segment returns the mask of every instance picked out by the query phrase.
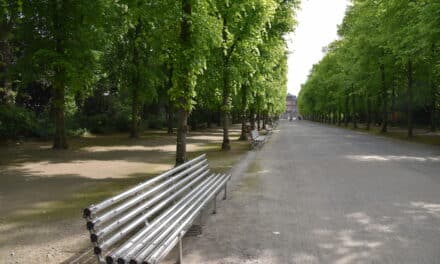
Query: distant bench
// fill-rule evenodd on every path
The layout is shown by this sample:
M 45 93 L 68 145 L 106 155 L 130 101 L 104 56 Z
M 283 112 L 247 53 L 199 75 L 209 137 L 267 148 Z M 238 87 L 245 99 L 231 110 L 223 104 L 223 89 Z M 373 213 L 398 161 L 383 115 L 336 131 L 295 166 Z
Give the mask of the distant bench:
M 254 149 L 258 147 L 261 147 L 266 141 L 267 136 L 261 135 L 259 134 L 258 130 L 255 129 L 250 132 L 252 148 Z
M 217 195 L 224 189 L 224 199 L 226 199 L 227 183 L 231 175 L 211 173 L 205 154 L 198 157 L 138 185 L 98 204 L 87 207 L 83 212 L 94 248 L 100 262 L 115 263 L 137 263 L 154 264 L 159 263 L 175 246 L 179 244 L 178 257 L 178 263 L 182 263 L 182 238 L 194 223 L 197 217 L 201 217 L 203 210 L 211 201 L 213 205 L 213 213 L 216 213 L 216 205 Z M 199 227 L 201 233 L 201 222 Z

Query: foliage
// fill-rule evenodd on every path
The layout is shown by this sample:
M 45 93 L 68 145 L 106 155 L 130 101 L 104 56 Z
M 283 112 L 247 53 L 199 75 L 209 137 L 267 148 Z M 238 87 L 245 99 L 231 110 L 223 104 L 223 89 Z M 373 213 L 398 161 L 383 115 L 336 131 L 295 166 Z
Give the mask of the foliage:
M 371 122 L 382 124 L 382 132 L 387 132 L 387 122 L 398 123 L 404 121 L 398 115 L 407 119 L 408 136 L 412 136 L 413 116 L 417 113 L 423 112 L 422 116 L 430 116 L 429 120 L 418 115 L 415 121 L 421 124 L 430 123 L 431 130 L 435 130 L 439 105 L 438 98 L 440 91 L 440 77 L 438 69 L 440 64 L 440 45 L 439 22 L 440 6 L 437 1 L 427 1 L 393 0 L 387 1 L 365 0 L 353 0 L 339 29 L 341 39 L 330 44 L 324 58 L 312 70 L 307 81 L 303 86 L 298 99 L 298 105 L 300 113 L 308 118 L 321 121 L 355 123 L 360 120 L 366 122 L 368 129 Z

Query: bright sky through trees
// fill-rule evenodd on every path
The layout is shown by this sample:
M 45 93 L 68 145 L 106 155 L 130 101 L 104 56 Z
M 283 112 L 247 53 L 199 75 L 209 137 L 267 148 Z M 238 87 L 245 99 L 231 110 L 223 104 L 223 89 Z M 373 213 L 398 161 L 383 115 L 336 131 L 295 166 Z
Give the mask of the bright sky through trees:
M 337 25 L 341 23 L 345 13 L 346 8 L 349 2 L 348 0 L 301 0 L 301 8 L 298 12 L 297 17 L 298 25 L 294 33 L 291 33 L 288 38 L 289 49 L 292 54 L 290 54 L 288 64 L 288 92 L 293 94 L 298 95 L 301 86 L 306 80 L 312 66 L 320 60 L 323 56 L 322 48 L 330 43 L 337 38 Z

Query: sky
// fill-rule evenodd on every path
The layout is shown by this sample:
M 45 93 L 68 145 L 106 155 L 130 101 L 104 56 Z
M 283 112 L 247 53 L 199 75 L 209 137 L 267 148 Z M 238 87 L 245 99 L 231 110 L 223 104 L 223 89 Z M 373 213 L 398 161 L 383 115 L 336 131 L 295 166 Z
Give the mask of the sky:
M 337 38 L 337 25 L 342 22 L 349 0 L 301 0 L 301 9 L 297 11 L 297 20 L 298 24 L 295 31 L 287 36 L 288 47 L 290 52 L 288 60 L 288 92 L 297 96 L 301 86 L 306 80 L 313 65 L 320 61 L 324 55 L 322 49 Z

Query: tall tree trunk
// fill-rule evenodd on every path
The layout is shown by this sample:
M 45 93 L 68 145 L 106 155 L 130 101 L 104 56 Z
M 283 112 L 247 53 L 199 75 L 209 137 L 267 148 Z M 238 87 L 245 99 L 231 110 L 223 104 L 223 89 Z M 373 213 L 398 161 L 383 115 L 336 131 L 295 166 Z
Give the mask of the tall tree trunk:
M 139 130 L 140 112 L 139 114 L 140 105 L 138 93 L 136 88 L 134 88 L 132 92 L 132 106 L 131 121 L 130 134 L 130 138 L 139 138 Z
M 337 116 L 337 125 L 340 126 L 341 126 L 341 111 L 340 106 L 338 101 Z
M 391 99 L 391 109 L 390 109 L 392 116 L 391 121 L 390 119 L 391 126 L 394 126 L 395 120 L 394 121 L 395 108 L 396 92 L 396 86 L 394 82 L 392 84 L 392 90 L 391 94 L 392 92 Z
M 65 88 L 63 84 L 56 81 L 53 86 L 54 91 L 52 101 L 54 113 L 55 121 L 55 132 L 53 144 L 53 149 L 67 149 L 68 147 L 66 134 L 65 123 Z M 60 74 L 62 73 L 57 73 Z
M 65 86 L 66 72 L 63 66 L 57 66 L 55 73 L 53 85 L 53 96 L 52 100 L 55 117 L 55 132 L 53 144 L 53 149 L 66 149 L 68 148 L 66 132 L 65 125 Z M 55 34 L 56 36 L 55 49 L 56 53 L 61 55 L 64 54 L 63 40 L 62 37 L 63 32 L 59 17 L 61 13 L 62 7 L 59 6 L 57 2 L 54 2 L 53 5 Z
M 222 52 L 223 80 L 223 87 L 222 116 L 223 136 L 222 149 L 227 151 L 231 149 L 229 137 L 229 120 L 230 104 L 229 69 L 229 58 L 230 54 L 227 52 Z M 228 39 L 227 22 L 224 16 L 223 21 L 222 37 L 224 43 L 227 43 Z
M 436 120 L 437 110 L 436 108 L 437 102 L 436 98 L 437 96 L 435 84 L 432 80 L 431 83 L 431 100 L 430 105 L 431 103 L 430 110 L 430 130 L 431 132 L 435 132 L 436 130 Z
M 186 153 L 186 145 L 187 125 L 189 113 L 184 107 L 187 103 L 185 98 L 180 98 L 180 105 L 178 109 L 178 121 L 176 143 L 176 166 L 181 164 L 185 162 L 187 158 Z M 189 20 L 192 14 L 191 0 L 182 0 L 182 4 L 183 16 L 181 20 L 181 27 L 180 40 L 183 48 L 189 50 L 191 47 L 191 43 L 190 39 L 191 35 L 191 23 Z M 190 90 L 190 82 L 186 76 L 182 76 L 180 80 L 181 80 L 182 89 L 187 97 Z M 190 69 L 184 69 L 189 72 Z M 188 64 L 184 66 L 189 67 Z
M 187 160 L 186 153 L 186 139 L 188 128 L 187 123 L 189 114 L 187 113 L 189 112 L 182 108 L 179 108 L 178 113 L 178 121 L 177 134 L 176 155 L 176 165 L 179 165 L 183 163 Z
M 383 133 L 387 132 L 388 120 L 388 95 L 386 87 L 385 74 L 385 65 L 383 64 L 380 65 L 381 79 L 381 83 L 382 107 L 382 121 L 381 132 Z
M 260 121 L 261 123 L 261 117 L 260 110 L 258 110 L 257 113 L 257 129 L 260 130 L 261 128 L 260 123 L 261 125 Z
M 253 107 L 252 107 L 250 111 L 250 122 L 251 130 L 255 130 L 255 111 Z
M 371 122 L 371 118 L 372 120 L 371 115 L 372 115 L 371 110 L 371 99 L 367 93 L 367 109 L 366 126 L 366 130 L 370 130 Z
M 430 79 L 430 91 L 431 95 L 430 110 L 430 131 L 435 133 L 436 129 L 436 125 L 437 105 L 437 95 L 435 78 L 434 69 L 434 62 L 431 62 Z M 435 49 L 435 43 L 433 43 L 431 47 L 431 58 L 435 58 L 436 54 Z
M 412 137 L 413 135 L 413 68 L 411 59 L 409 59 L 407 63 L 407 79 L 408 83 L 407 92 L 407 112 L 408 130 L 408 134 L 407 132 L 408 137 Z
M 166 113 L 166 120 L 167 130 L 167 134 L 171 135 L 173 132 L 173 114 L 171 108 L 171 103 L 167 103 L 169 104 L 165 107 Z
M 230 119 L 229 110 L 229 105 L 230 103 L 228 81 L 224 79 L 223 96 L 222 119 L 223 137 L 222 147 L 221 149 L 226 151 L 230 150 L 229 129 L 229 122 L 230 124 L 229 117 Z M 225 74 L 224 77 L 226 77 Z
M 347 127 L 348 127 L 349 121 L 349 95 L 346 95 L 345 100 L 345 105 L 344 122 L 344 126 Z
M 238 140 L 245 141 L 248 139 L 247 133 L 248 133 L 246 125 L 246 121 L 247 103 L 247 87 L 246 85 L 242 85 L 241 94 L 241 134 Z
M 353 83 L 351 87 L 352 95 L 352 112 L 353 124 L 353 128 L 355 129 L 357 128 L 357 124 L 356 107 L 356 97 L 354 93 L 354 85 Z

